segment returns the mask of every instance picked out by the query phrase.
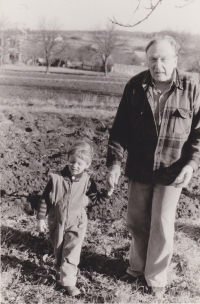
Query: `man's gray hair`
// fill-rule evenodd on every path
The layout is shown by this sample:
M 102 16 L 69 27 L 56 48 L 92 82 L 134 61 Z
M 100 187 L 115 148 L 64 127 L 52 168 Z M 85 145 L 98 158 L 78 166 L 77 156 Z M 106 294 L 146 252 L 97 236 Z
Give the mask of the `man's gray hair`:
M 172 47 L 177 57 L 178 55 L 178 49 L 176 41 L 173 37 L 166 35 L 164 36 L 157 37 L 153 39 L 147 44 L 146 49 L 146 54 L 148 50 L 153 44 L 154 44 L 158 43 L 162 41 L 168 41 Z

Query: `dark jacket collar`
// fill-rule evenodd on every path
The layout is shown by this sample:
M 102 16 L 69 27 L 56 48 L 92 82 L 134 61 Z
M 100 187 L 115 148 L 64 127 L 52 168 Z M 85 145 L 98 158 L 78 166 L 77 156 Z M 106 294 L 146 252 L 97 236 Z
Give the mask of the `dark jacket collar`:
M 63 170 L 60 171 L 60 173 L 63 177 L 66 180 L 70 180 L 72 182 L 78 182 L 82 176 L 84 171 L 79 174 L 75 176 L 72 175 L 68 167 L 68 165 L 64 167 Z
M 145 88 L 148 86 L 154 86 L 153 79 L 151 75 L 150 70 L 147 70 L 143 72 L 143 77 L 139 78 L 138 82 Z M 178 69 L 175 69 L 173 75 L 172 81 L 172 85 L 173 85 L 182 90 L 183 90 L 183 88 L 180 81 Z

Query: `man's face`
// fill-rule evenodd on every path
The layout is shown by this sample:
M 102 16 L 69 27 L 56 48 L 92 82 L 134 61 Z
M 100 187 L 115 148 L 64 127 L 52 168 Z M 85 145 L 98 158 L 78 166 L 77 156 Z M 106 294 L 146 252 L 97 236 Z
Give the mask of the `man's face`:
M 169 82 L 172 78 L 173 72 L 177 65 L 177 57 L 174 50 L 171 45 L 168 41 L 161 41 L 152 45 L 151 45 L 147 52 L 147 64 L 149 68 L 151 75 L 155 81 L 156 82 Z

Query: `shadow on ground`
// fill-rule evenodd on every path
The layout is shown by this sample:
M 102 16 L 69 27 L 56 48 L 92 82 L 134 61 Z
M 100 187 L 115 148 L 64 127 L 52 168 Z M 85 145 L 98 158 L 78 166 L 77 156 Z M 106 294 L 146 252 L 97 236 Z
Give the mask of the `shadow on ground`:
M 48 239 L 48 235 L 41 234 L 35 235 L 29 232 L 20 231 L 10 227 L 2 226 L 1 232 L 2 234 L 2 243 L 3 247 L 9 249 L 4 253 L 2 255 L 2 270 L 8 267 L 16 267 L 16 265 L 21 265 L 22 272 L 26 272 L 26 277 L 31 276 L 31 282 L 35 272 L 36 278 L 40 272 L 44 270 L 48 273 L 48 268 L 52 269 L 52 263 L 46 263 L 43 261 L 43 257 L 46 253 L 49 256 L 53 256 L 53 249 Z M 96 272 L 114 278 L 118 278 L 125 273 L 127 266 L 125 262 L 122 257 L 114 258 L 101 254 L 96 253 L 86 246 L 85 246 L 82 251 L 80 264 L 79 267 L 81 271 L 86 271 L 90 273 Z

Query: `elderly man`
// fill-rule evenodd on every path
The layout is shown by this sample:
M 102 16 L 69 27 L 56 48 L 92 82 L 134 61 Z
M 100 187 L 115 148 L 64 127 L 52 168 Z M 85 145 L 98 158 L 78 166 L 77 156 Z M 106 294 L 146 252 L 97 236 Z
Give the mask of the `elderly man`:
M 163 298 L 167 281 L 167 271 L 173 252 L 174 225 L 176 208 L 182 188 L 186 187 L 192 176 L 193 171 L 197 169 L 200 156 L 200 97 L 199 88 L 194 79 L 181 73 L 177 69 L 177 49 L 175 40 L 169 35 L 152 40 L 146 47 L 147 64 L 149 69 L 133 77 L 126 85 L 111 131 L 108 147 L 107 164 L 109 171 L 107 178 L 107 188 L 112 187 L 117 184 L 120 173 L 120 165 L 123 158 L 124 150 L 128 151 L 125 173 L 129 179 L 127 218 L 127 227 L 131 234 L 132 240 L 130 251 L 130 265 L 124 279 L 134 279 L 144 276 L 152 294 L 158 298 Z

